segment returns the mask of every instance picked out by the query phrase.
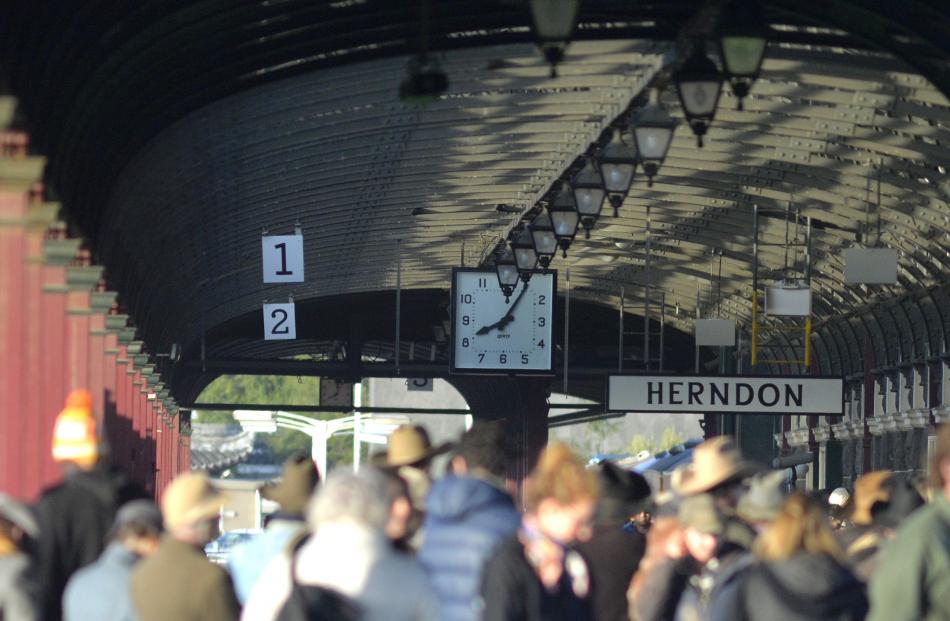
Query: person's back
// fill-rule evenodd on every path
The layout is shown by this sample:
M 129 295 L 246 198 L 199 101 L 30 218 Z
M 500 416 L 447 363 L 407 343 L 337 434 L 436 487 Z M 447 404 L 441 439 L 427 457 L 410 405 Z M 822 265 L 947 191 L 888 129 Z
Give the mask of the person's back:
M 425 524 L 427 535 L 418 557 L 429 576 L 441 604 L 441 618 L 445 621 L 473 621 L 478 618 L 477 602 L 484 565 L 498 544 L 517 531 L 520 518 L 509 495 L 487 481 L 465 476 L 460 477 L 449 475 L 436 482 L 427 500 L 428 511 Z
M 167 532 L 155 552 L 139 564 L 132 573 L 131 586 L 132 599 L 137 614 L 142 621 L 232 621 L 238 618 L 240 608 L 230 578 L 225 570 L 208 561 L 201 548 L 216 537 L 218 513 L 224 497 L 212 487 L 205 475 L 188 473 L 178 477 L 165 491 L 162 500 L 162 512 Z
M 69 394 L 65 408 L 59 415 L 54 429 L 53 458 L 65 466 L 66 476 L 62 482 L 44 491 L 36 506 L 36 514 L 41 534 L 36 546 L 37 580 L 42 590 L 43 618 L 49 621 L 58 621 L 62 616 L 61 599 L 67 582 L 74 572 L 96 560 L 104 548 L 106 537 L 119 507 L 129 501 L 148 497 L 145 491 L 131 482 L 121 473 L 109 466 L 105 458 L 106 448 L 97 436 L 96 421 L 91 409 L 91 397 L 88 392 L 79 390 Z
M 916 511 L 897 532 L 895 538 L 884 545 L 877 570 L 871 580 L 869 591 L 872 607 L 869 621 L 933 620 L 950 619 L 950 500 L 938 490 L 932 503 Z
M 741 587 L 741 618 L 752 621 L 859 621 L 865 618 L 868 608 L 864 587 L 854 574 L 843 565 L 828 555 L 801 552 L 788 559 L 765 562 L 751 567 L 745 572 Z
M 26 507 L 5 494 L 0 493 L 0 619 L 10 621 L 36 621 L 40 618 L 36 600 L 35 585 L 31 578 L 33 568 L 28 550 L 38 531 L 35 519 Z

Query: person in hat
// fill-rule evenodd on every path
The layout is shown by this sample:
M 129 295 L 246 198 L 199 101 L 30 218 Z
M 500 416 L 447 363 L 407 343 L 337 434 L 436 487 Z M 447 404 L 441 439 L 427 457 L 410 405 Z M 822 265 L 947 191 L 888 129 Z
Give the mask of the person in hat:
M 676 618 L 687 619 L 696 619 L 705 618 L 712 590 L 719 577 L 719 572 L 727 569 L 734 557 L 735 547 L 727 545 L 723 537 L 725 530 L 725 518 L 710 494 L 696 494 L 683 499 L 679 509 L 679 518 L 684 528 L 684 542 L 688 556 L 682 564 L 683 569 L 691 574 L 676 604 Z M 670 590 L 667 597 L 676 598 L 677 594 L 674 590 Z
M 140 562 L 133 571 L 131 581 L 131 597 L 140 621 L 194 620 L 217 621 L 233 621 L 238 618 L 240 607 L 234 592 L 231 580 L 226 571 L 212 563 L 204 556 L 203 547 L 219 535 L 218 524 L 220 510 L 226 499 L 211 483 L 205 474 L 188 472 L 179 476 L 166 489 L 160 502 L 166 533 L 155 552 Z
M 407 425 L 398 426 L 389 436 L 385 467 L 395 471 L 406 483 L 409 489 L 413 510 L 406 539 L 412 551 L 419 551 L 423 542 L 423 530 L 426 508 L 426 500 L 432 485 L 430 470 L 432 458 L 448 450 L 449 445 L 433 446 L 428 433 L 425 428 L 419 425 Z
M 111 532 L 110 543 L 96 562 L 76 572 L 69 581 L 64 594 L 63 605 L 64 621 L 135 621 L 136 617 L 130 595 L 130 581 L 133 568 L 143 558 L 153 553 L 158 546 L 163 528 L 161 514 L 152 501 L 136 500 L 126 504 L 119 509 Z
M 881 553 L 878 569 L 871 578 L 869 592 L 871 603 L 870 621 L 909 621 L 914 620 L 933 621 L 950 618 L 950 423 L 937 426 L 934 452 L 930 467 L 933 500 L 926 506 L 916 509 L 899 527 L 894 538 L 885 545 Z
M 825 517 L 824 510 L 819 502 L 801 493 L 795 492 L 786 499 L 773 523 L 756 541 L 754 552 L 758 562 L 745 571 L 739 592 L 738 611 L 731 619 L 745 621 L 828 621 L 858 621 L 864 619 L 868 608 L 864 585 L 848 568 L 846 556 Z
M 396 551 L 387 538 L 385 530 L 392 516 L 394 499 L 390 478 L 376 467 L 366 467 L 355 473 L 344 470 L 332 471 L 307 507 L 307 521 L 312 532 L 309 537 L 284 552 L 269 563 L 252 591 L 241 617 L 245 621 L 273 621 L 279 619 L 349 619 L 338 610 L 356 608 L 360 621 L 441 621 L 437 601 L 425 572 L 414 557 Z M 343 597 L 342 601 L 328 597 L 328 591 Z M 305 605 L 316 603 L 317 613 Z
M 761 470 L 759 466 L 744 459 L 733 439 L 727 436 L 718 436 L 704 442 L 693 448 L 691 463 L 676 470 L 672 479 L 673 491 L 684 497 L 699 494 L 711 494 L 720 508 L 725 514 L 732 514 L 744 491 L 743 480 Z
M 5 494 L 0 493 L 0 619 L 20 621 L 38 621 L 40 618 L 36 600 L 35 586 L 30 578 L 32 569 L 30 553 L 31 543 L 38 536 L 38 526 L 33 516 L 25 506 Z
M 424 527 L 426 535 L 418 557 L 429 576 L 440 602 L 442 620 L 447 621 L 475 621 L 479 618 L 478 599 L 485 563 L 502 540 L 515 534 L 520 522 L 520 517 L 506 488 L 505 477 L 511 457 L 511 445 L 503 422 L 477 420 L 463 435 L 454 449 L 450 464 L 451 473 L 434 483 L 427 501 L 427 510 Z
M 37 580 L 41 588 L 40 601 L 43 618 L 49 621 L 59 621 L 62 616 L 62 595 L 69 578 L 79 569 L 94 562 L 102 551 L 119 507 L 132 500 L 148 498 L 146 492 L 109 464 L 108 450 L 92 407 L 92 396 L 87 390 L 75 390 L 67 397 L 65 406 L 55 421 L 52 444 L 52 457 L 63 468 L 64 480 L 43 492 L 36 506 L 36 512 L 40 535 L 36 542 Z
M 885 528 L 875 523 L 874 514 L 889 505 L 891 485 L 894 479 L 893 473 L 884 469 L 863 474 L 855 482 L 850 527 L 839 531 L 839 538 L 856 573 L 867 582 L 877 565 L 877 556 L 885 537 Z
M 597 468 L 601 492 L 593 519 L 590 539 L 577 544 L 576 548 L 584 558 L 590 570 L 593 607 L 597 621 L 624 621 L 630 618 L 625 594 L 644 554 L 646 542 L 644 534 L 635 529 L 629 531 L 624 528 L 634 516 L 649 510 L 651 503 L 651 490 L 645 478 L 637 473 L 625 470 L 610 461 L 604 461 Z
M 235 548 L 229 558 L 228 565 L 239 601 L 246 602 L 253 587 L 267 563 L 281 552 L 290 541 L 306 532 L 304 513 L 307 504 L 320 479 L 316 466 L 311 457 L 305 454 L 294 454 L 284 463 L 281 480 L 259 488 L 261 497 L 277 503 L 280 509 L 270 517 L 263 534 Z
M 831 491 L 828 497 L 828 505 L 830 513 L 830 519 L 832 527 L 836 530 L 839 530 L 851 527 L 846 515 L 850 512 L 851 506 L 851 494 L 845 487 L 838 487 Z

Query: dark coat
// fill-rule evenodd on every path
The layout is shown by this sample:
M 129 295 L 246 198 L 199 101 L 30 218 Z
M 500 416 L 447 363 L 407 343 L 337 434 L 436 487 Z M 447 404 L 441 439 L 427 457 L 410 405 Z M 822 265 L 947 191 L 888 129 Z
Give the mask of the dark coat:
M 849 569 L 829 556 L 802 552 L 787 560 L 762 563 L 752 566 L 744 573 L 739 596 L 740 619 L 748 621 L 862 621 L 868 612 L 868 603 L 864 586 Z
M 154 553 L 140 562 L 133 572 L 131 582 L 132 601 L 139 619 L 143 621 L 234 621 L 239 618 L 240 608 L 230 578 L 225 570 L 208 561 L 201 549 L 166 536 Z
M 525 557 L 524 548 L 516 536 L 503 541 L 498 547 L 485 568 L 482 595 L 484 606 L 482 621 L 592 621 L 593 611 L 589 598 L 575 596 L 567 570 L 563 570 L 561 581 L 555 590 L 547 591 Z M 578 557 L 578 562 L 584 562 Z
M 104 466 L 100 466 L 88 471 L 75 471 L 68 474 L 63 482 L 45 491 L 36 505 L 37 518 L 41 533 L 36 542 L 37 581 L 41 589 L 42 618 L 48 621 L 58 621 L 62 618 L 61 599 L 67 582 L 74 572 L 94 562 L 104 549 L 105 541 L 119 507 L 129 501 L 147 497 L 145 491 L 128 480 L 122 473 Z
M 476 621 L 478 617 L 478 599 L 484 566 L 497 545 L 517 531 L 520 518 L 509 495 L 486 481 L 469 477 L 447 476 L 435 483 L 427 499 L 427 514 L 424 528 L 425 538 L 417 558 L 425 568 L 440 604 L 443 621 Z
M 688 556 L 681 559 L 666 559 L 653 566 L 647 574 L 639 595 L 633 603 L 635 611 L 635 618 L 639 621 L 672 621 L 675 617 L 678 606 L 689 585 L 690 578 L 699 572 L 699 568 L 693 559 Z
M 599 524 L 594 526 L 592 538 L 588 541 L 576 547 L 584 558 L 590 570 L 594 618 L 598 621 L 628 621 L 629 617 L 628 606 L 626 594 L 633 576 L 637 569 L 645 551 L 645 537 L 638 532 L 629 532 L 624 530 L 621 525 L 612 525 Z

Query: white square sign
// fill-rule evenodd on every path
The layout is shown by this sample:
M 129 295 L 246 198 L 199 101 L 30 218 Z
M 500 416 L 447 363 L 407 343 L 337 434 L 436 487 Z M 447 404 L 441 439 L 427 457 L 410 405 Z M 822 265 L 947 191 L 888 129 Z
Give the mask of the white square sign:
M 281 283 L 304 282 L 303 235 L 284 235 L 282 236 L 262 236 L 263 283 Z
M 263 304 L 264 340 L 289 340 L 296 339 L 295 314 L 295 303 Z
M 711 319 L 697 319 L 694 324 L 696 344 L 702 346 L 735 346 L 735 324 L 733 320 Z

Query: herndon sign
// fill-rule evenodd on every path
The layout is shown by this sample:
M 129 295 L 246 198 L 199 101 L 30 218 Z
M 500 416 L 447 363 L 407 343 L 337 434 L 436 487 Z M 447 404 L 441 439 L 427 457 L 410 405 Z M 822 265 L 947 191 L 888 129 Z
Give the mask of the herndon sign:
M 608 410 L 613 411 L 636 412 L 743 413 L 778 414 L 843 415 L 843 380 L 838 378 L 754 376 L 734 377 L 712 376 L 610 376 L 608 387 Z

